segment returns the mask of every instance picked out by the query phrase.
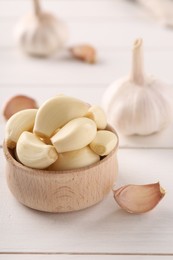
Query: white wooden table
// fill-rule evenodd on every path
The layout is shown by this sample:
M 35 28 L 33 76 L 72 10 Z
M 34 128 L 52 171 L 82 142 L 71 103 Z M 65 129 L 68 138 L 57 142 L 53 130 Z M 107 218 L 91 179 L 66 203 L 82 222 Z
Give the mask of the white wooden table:
M 101 203 L 88 209 L 78 212 L 63 214 L 46 214 L 29 209 L 19 204 L 13 197 L 7 187 L 5 179 L 5 160 L 3 156 L 2 146 L 4 131 L 4 122 L 1 114 L 0 121 L 0 252 L 0 260 L 9 260 L 13 259 L 24 260 L 36 259 L 49 260 L 60 259 L 64 260 L 83 259 L 102 259 L 107 260 L 118 259 L 122 260 L 131 259 L 148 260 L 173 259 L 173 206 L 172 202 L 173 192 L 173 126 L 156 136 L 144 138 L 126 138 L 120 137 L 120 149 L 118 154 L 119 166 L 119 174 L 117 186 L 132 183 L 142 184 L 159 181 L 168 193 L 156 209 L 146 214 L 140 215 L 130 215 L 122 211 L 115 203 L 111 192 Z M 26 94 L 35 98 L 40 104 L 48 98 L 60 92 L 78 97 L 92 103 L 100 103 L 102 94 L 108 85 L 115 79 L 127 73 L 130 66 L 130 51 L 133 40 L 137 37 L 143 37 L 145 46 L 145 60 L 147 71 L 155 74 L 173 84 L 173 31 L 163 28 L 145 11 L 138 6 L 127 0 L 43 0 L 44 7 L 60 15 L 68 23 L 71 35 L 69 44 L 84 42 L 89 42 L 96 46 L 99 56 L 99 61 L 97 65 L 88 65 L 68 58 L 67 53 L 63 53 L 58 57 L 47 60 L 32 59 L 21 54 L 14 45 L 12 34 L 14 25 L 18 18 L 30 9 L 31 5 L 29 0 L 0 0 L 0 110 L 8 98 L 16 94 Z

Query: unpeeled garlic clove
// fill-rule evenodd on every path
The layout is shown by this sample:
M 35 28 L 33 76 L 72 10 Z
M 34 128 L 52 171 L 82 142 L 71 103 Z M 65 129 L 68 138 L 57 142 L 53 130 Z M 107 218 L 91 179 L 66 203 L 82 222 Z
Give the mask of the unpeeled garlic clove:
M 77 150 L 82 148 L 86 146 L 90 143 L 92 142 L 96 135 L 97 129 L 95 122 L 92 120 L 84 117 L 82 118 L 78 118 L 74 119 L 69 122 L 56 133 L 51 139 L 51 141 L 58 153 L 60 153 Z
M 91 119 L 96 123 L 98 129 L 105 129 L 107 125 L 107 121 L 105 113 L 101 107 L 96 105 L 94 105 L 90 107 L 86 115 L 84 116 Z
M 108 155 L 117 145 L 118 147 L 118 139 L 117 135 L 110 131 L 106 130 L 98 130 L 96 136 L 90 144 L 90 148 L 97 154 L 101 156 L 103 156 Z
M 95 63 L 96 61 L 96 52 L 95 48 L 88 44 L 85 44 L 81 45 L 77 45 L 73 47 L 70 48 L 70 51 L 75 58 L 81 60 L 82 60 L 88 63 Z
M 144 185 L 127 185 L 120 188 L 116 190 L 113 190 L 115 200 L 119 205 L 121 208 L 130 213 L 144 213 L 149 211 L 153 209 L 160 201 L 163 197 L 164 197 L 165 193 L 164 189 L 161 187 L 159 182 L 157 183 L 150 184 Z
M 23 164 L 28 167 L 36 169 L 44 169 L 46 168 L 52 164 L 57 160 L 58 156 L 55 149 L 52 145 L 48 145 L 42 142 L 37 136 L 32 133 L 25 131 L 20 136 L 17 143 L 16 148 L 17 159 Z
M 58 154 L 58 158 L 57 161 L 50 166 L 49 166 L 48 170 L 66 170 L 75 169 L 88 166 L 99 161 L 100 160 L 100 156 L 99 156 L 95 153 L 87 146 L 81 149 L 69 152 Z
M 58 128 L 60 128 L 71 120 L 75 118 L 84 116 L 87 113 L 88 109 L 88 104 L 81 101 L 81 100 L 71 97 L 66 96 L 61 94 L 62 95 L 58 95 L 55 97 L 51 98 L 44 103 L 39 109 L 36 118 L 33 131 L 38 135 L 41 137 L 51 137 Z
M 5 141 L 7 145 L 7 147 L 12 149 L 15 148 L 17 142 L 22 132 L 27 131 L 31 131 L 34 125 L 35 118 L 37 113 L 37 109 L 25 109 L 27 110 L 23 110 L 16 113 L 9 119 L 6 125 L 5 134 Z
M 33 109 L 38 107 L 36 101 L 34 99 L 27 96 L 21 95 L 17 95 L 8 100 L 8 101 L 5 105 L 4 109 L 3 114 L 6 120 L 7 120 L 14 114 L 22 110 L 27 109 Z

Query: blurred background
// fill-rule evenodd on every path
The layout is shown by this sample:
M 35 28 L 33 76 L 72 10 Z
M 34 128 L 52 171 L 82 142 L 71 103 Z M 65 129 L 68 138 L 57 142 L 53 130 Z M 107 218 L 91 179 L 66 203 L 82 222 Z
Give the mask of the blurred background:
M 156 16 L 141 4 L 136 1 L 130 0 L 41 0 L 42 9 L 51 12 L 65 21 L 69 29 L 69 39 L 67 43 L 67 47 L 75 44 L 86 43 L 90 43 L 96 48 L 98 56 L 97 63 L 93 65 L 85 64 L 81 62 L 70 58 L 65 51 L 48 59 L 39 59 L 29 57 L 20 52 L 15 43 L 13 35 L 15 24 L 27 13 L 33 11 L 33 4 L 32 0 L 0 0 L 0 86 L 1 90 L 0 101 L 1 106 L 11 95 L 18 93 L 33 95 L 41 102 L 46 98 L 60 92 L 71 94 L 84 98 L 89 102 L 98 103 L 105 88 L 114 80 L 123 75 L 126 75 L 130 67 L 131 57 L 131 47 L 134 40 L 138 37 L 142 37 L 144 41 L 145 59 L 145 69 L 148 73 L 152 73 L 158 75 L 169 83 L 173 83 L 173 30 L 162 25 L 159 21 Z
M 28 13 L 33 12 L 33 0 L 0 0 L 0 87 L 1 91 L 0 98 L 1 109 L 9 97 L 18 94 L 25 94 L 34 97 L 40 103 L 49 97 L 61 92 L 81 98 L 91 103 L 100 103 L 102 95 L 107 86 L 113 81 L 129 72 L 131 61 L 131 50 L 134 40 L 139 37 L 143 38 L 144 46 L 145 71 L 150 74 L 158 75 L 162 79 L 171 84 L 173 83 L 173 31 L 171 27 L 171 20 L 165 25 L 165 15 L 171 17 L 172 10 L 168 4 L 172 5 L 171 1 L 157 0 L 159 1 L 111 0 L 44 0 L 40 1 L 42 9 L 54 14 L 65 22 L 69 31 L 69 38 L 65 48 L 59 53 L 47 58 L 30 57 L 24 53 L 18 48 L 14 39 L 14 29 L 18 21 Z M 89 42 L 96 49 L 97 55 L 97 62 L 94 64 L 89 64 L 75 59 L 70 56 L 68 47 Z M 143 6 L 149 3 L 154 3 L 155 12 L 151 11 L 154 6 Z M 161 3 L 161 8 L 157 6 Z

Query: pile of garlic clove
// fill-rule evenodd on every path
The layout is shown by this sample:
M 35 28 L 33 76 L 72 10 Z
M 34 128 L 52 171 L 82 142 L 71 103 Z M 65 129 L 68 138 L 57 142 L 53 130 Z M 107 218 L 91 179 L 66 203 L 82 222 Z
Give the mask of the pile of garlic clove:
M 108 130 L 107 129 L 107 122 L 105 114 L 99 106 L 91 106 L 81 100 L 60 94 L 48 100 L 38 109 L 28 109 L 15 113 L 8 121 L 6 125 L 5 138 L 5 142 L 8 148 L 15 150 L 16 159 L 24 165 L 28 167 L 36 169 L 59 170 L 66 170 L 79 168 L 88 166 L 101 160 L 105 156 L 109 154 L 114 148 L 118 146 L 118 138 L 116 134 Z

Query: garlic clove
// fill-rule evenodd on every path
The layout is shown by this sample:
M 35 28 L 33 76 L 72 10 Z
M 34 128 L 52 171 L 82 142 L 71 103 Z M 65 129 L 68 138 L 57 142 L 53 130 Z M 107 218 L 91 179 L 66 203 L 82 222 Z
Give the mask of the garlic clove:
M 70 51 L 73 56 L 77 59 L 84 61 L 88 63 L 96 63 L 96 52 L 95 48 L 88 44 L 84 44 L 82 45 L 77 45 L 73 47 L 70 48 Z
M 165 193 L 164 189 L 161 187 L 159 182 L 155 183 L 146 185 L 127 185 L 120 188 L 116 190 L 113 190 L 114 196 L 115 201 L 118 203 L 121 208 L 130 213 L 144 213 L 149 211 L 153 209 L 160 201 L 163 197 L 164 197 Z
M 68 170 L 80 168 L 88 166 L 99 161 L 100 160 L 100 156 L 99 156 L 92 151 L 87 145 L 86 147 L 85 147 L 81 149 L 69 152 L 62 153 L 58 154 L 58 158 L 57 161 L 50 166 L 49 166 L 48 170 L 55 170 L 53 171 L 60 170 Z
M 73 119 L 76 118 L 84 116 L 87 113 L 88 109 L 88 104 L 83 102 L 80 100 L 75 98 L 62 95 L 58 95 L 58 96 L 52 98 L 46 101 L 39 109 L 36 117 L 33 131 L 39 136 L 48 138 L 52 136 L 58 128 L 60 128 Z
M 111 84 L 111 85 L 106 91 L 103 96 L 102 104 L 105 112 L 106 112 L 108 122 L 120 133 L 127 136 L 132 135 L 147 135 L 155 133 L 160 131 L 164 128 L 168 126 L 172 121 L 173 115 L 173 105 L 172 101 L 173 97 L 173 92 L 172 88 L 168 86 L 164 83 L 158 79 L 157 79 L 152 76 L 146 76 L 144 72 L 143 63 L 143 43 L 142 39 L 137 39 L 134 43 L 133 47 L 132 56 L 132 68 L 131 72 L 129 76 L 118 80 Z
M 69 122 L 56 133 L 51 139 L 51 141 L 58 153 L 60 153 L 77 150 L 82 148 L 88 145 L 95 137 L 97 132 L 97 128 L 95 123 L 93 120 L 86 118 L 82 117 L 84 118 L 78 118 L 74 119 Z
M 92 150 L 97 154 L 101 156 L 104 156 L 109 154 L 114 148 L 118 146 L 118 139 L 117 135 L 110 131 L 106 130 L 98 130 L 96 136 L 94 139 L 89 145 Z
M 23 110 L 16 113 L 9 119 L 6 125 L 5 134 L 5 141 L 7 145 L 7 147 L 12 149 L 16 147 L 16 144 L 22 132 L 27 131 L 31 131 L 34 125 L 35 118 L 37 113 L 37 109 L 26 109 L 28 110 Z
M 16 147 L 17 159 L 23 164 L 28 167 L 38 169 L 45 169 L 57 160 L 58 156 L 55 149 L 52 145 L 48 145 L 42 142 L 37 136 L 32 133 L 24 131 L 20 136 L 17 143 Z
M 64 47 L 66 42 L 68 38 L 68 30 L 66 24 L 61 21 L 51 14 L 42 11 L 40 4 L 38 0 L 33 0 L 34 6 L 34 12 L 22 18 L 16 26 L 14 34 L 16 41 L 21 49 L 26 53 L 33 56 L 46 57 L 51 55 L 59 51 Z
M 86 115 L 84 116 L 91 119 L 96 123 L 98 129 L 105 129 L 107 125 L 107 121 L 105 113 L 102 108 L 96 105 L 92 106 L 91 106 L 88 111 Z
M 6 120 L 8 120 L 11 116 L 17 112 L 18 112 L 25 109 L 33 109 L 38 107 L 36 101 L 33 99 L 27 96 L 21 95 L 17 95 L 8 100 L 8 101 L 5 105 L 3 112 L 3 114 Z

